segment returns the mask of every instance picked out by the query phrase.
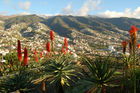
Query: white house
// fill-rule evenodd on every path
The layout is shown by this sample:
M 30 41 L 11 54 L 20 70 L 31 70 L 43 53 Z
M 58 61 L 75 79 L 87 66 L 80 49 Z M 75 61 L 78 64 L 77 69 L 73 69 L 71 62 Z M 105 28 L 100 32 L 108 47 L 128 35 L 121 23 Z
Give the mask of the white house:
M 108 50 L 112 52 L 117 50 L 114 49 L 114 46 L 110 46 L 109 45 Z

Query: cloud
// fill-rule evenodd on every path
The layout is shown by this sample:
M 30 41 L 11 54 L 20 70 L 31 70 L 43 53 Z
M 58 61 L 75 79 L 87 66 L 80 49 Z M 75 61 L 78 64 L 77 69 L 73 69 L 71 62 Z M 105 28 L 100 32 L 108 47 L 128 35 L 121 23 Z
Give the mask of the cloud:
M 98 7 L 101 2 L 101 0 L 86 0 L 86 3 L 85 1 L 82 7 L 81 7 L 78 13 L 79 15 L 84 16 L 88 15 L 91 11 L 93 11 Z
M 66 7 L 62 9 L 62 13 L 66 15 L 71 15 L 84 16 L 88 15 L 89 13 L 95 10 L 100 8 L 99 5 L 101 2 L 101 0 L 86 0 L 83 4 L 79 9 L 75 10 L 72 9 L 71 3 L 69 3 Z
M 32 13 L 26 12 L 22 12 L 18 14 L 16 15 L 30 15 Z
M 29 10 L 31 5 L 31 2 L 27 1 L 23 2 L 20 2 L 19 5 L 20 8 L 25 10 Z
M 133 10 L 132 12 L 130 8 L 126 8 L 123 12 L 112 11 L 108 10 L 104 12 L 96 14 L 99 16 L 104 17 L 110 17 L 108 18 L 117 17 L 125 17 L 136 18 L 140 18 L 140 7 L 136 7 L 138 8 L 134 9 L 134 12 Z
M 66 7 L 62 9 L 62 13 L 65 15 L 72 15 L 73 13 L 71 3 L 69 3 Z
M 58 13 L 54 14 L 37 14 L 38 16 L 43 17 L 56 16 L 61 15 Z

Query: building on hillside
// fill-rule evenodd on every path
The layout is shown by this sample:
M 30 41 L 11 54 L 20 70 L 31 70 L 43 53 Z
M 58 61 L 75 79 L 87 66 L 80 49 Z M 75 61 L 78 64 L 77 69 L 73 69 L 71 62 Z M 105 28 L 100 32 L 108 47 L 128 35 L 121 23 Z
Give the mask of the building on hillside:
M 108 50 L 112 52 L 116 51 L 114 48 L 114 46 L 110 46 L 109 45 Z

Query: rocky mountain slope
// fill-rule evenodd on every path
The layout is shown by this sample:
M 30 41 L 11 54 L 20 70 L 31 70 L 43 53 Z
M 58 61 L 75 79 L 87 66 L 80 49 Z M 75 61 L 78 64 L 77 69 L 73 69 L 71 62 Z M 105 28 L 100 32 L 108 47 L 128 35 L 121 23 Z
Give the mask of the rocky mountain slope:
M 89 16 L 85 17 L 75 16 L 54 16 L 46 18 L 40 17 L 36 15 L 27 15 L 25 16 L 17 16 L 5 18 L 5 17 L 0 16 L 0 35 L 1 35 L 0 39 L 4 41 L 0 41 L 2 42 L 6 42 L 5 40 L 13 41 L 13 42 L 17 40 L 18 39 L 26 41 L 32 41 L 32 42 L 36 40 L 39 42 L 47 42 L 45 41 L 49 39 L 49 30 L 53 30 L 55 32 L 55 36 L 60 38 L 67 37 L 70 39 L 72 44 L 75 44 L 75 42 L 79 42 L 83 41 L 88 44 L 91 49 L 99 49 L 106 48 L 110 45 L 115 45 L 113 46 L 118 47 L 122 41 L 122 40 L 127 39 L 128 35 L 128 30 L 130 29 L 131 25 L 136 25 L 136 27 L 140 28 L 140 19 L 128 18 L 102 18 Z M 58 42 L 58 39 L 56 39 L 56 42 Z

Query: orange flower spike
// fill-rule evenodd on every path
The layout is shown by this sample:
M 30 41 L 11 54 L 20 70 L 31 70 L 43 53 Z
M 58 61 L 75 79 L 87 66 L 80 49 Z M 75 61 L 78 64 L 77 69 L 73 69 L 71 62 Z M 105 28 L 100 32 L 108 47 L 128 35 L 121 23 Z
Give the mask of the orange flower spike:
M 140 44 L 137 44 L 137 47 L 140 48 Z
M 43 53 L 43 51 L 42 50 L 40 56 L 42 59 Z
M 66 51 L 64 53 L 66 56 Z
M 64 46 L 67 47 L 68 46 L 67 39 L 65 36 L 64 42 Z
M 68 46 L 66 49 L 66 52 L 68 52 Z
M 25 46 L 24 51 L 24 55 L 23 66 L 26 66 L 28 61 L 28 52 Z
M 18 58 L 18 59 L 21 63 L 22 59 L 22 55 L 21 50 L 21 45 L 20 40 L 18 40 L 17 48 Z
M 127 41 L 125 39 L 122 43 L 122 45 L 123 47 L 127 45 Z
M 35 48 L 35 61 L 38 62 L 37 55 L 37 50 Z
M 47 42 L 46 45 L 46 50 L 49 52 L 51 52 L 50 42 Z
M 51 31 L 50 29 L 50 39 L 51 41 L 54 40 L 53 33 L 52 29 Z
M 50 34 L 51 46 L 52 52 L 54 52 L 54 50 L 53 45 L 54 47 L 53 43 L 54 37 L 53 36 L 53 32 L 54 31 L 50 30 Z
M 123 49 L 123 54 L 125 54 L 126 50 L 127 41 L 125 39 L 122 43 Z
M 71 51 L 69 51 L 70 56 L 71 55 Z
M 137 30 L 140 30 L 137 28 L 133 25 L 132 25 L 130 31 L 129 29 L 129 34 L 131 37 L 134 33 L 137 37 Z
M 61 50 L 61 54 L 64 53 L 64 46 L 62 46 Z

